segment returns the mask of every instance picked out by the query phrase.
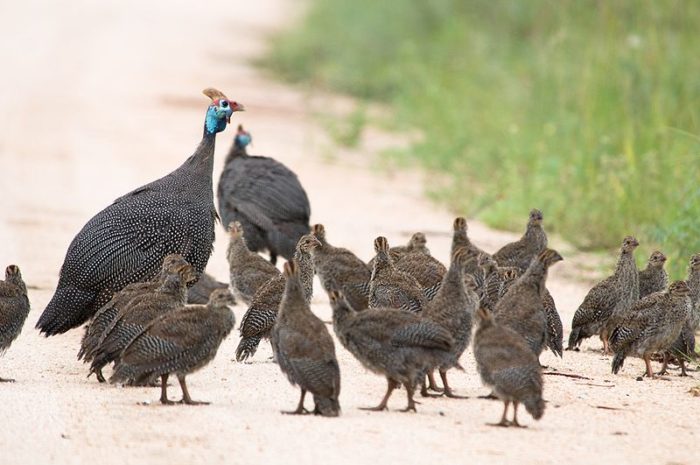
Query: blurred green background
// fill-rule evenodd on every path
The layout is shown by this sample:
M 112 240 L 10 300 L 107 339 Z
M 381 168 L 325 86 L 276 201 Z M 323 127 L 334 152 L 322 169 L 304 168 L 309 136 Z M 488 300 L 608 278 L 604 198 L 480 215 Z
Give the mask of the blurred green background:
M 675 277 L 684 277 L 689 256 L 700 249 L 700 2 L 673 0 L 602 1 L 570 0 L 430 0 L 312 0 L 309 12 L 296 28 L 276 37 L 263 64 L 284 79 L 318 85 L 366 100 L 387 103 L 392 110 L 391 123 L 395 129 L 419 129 L 425 137 L 397 156 L 418 161 L 425 169 L 442 173 L 432 194 L 458 212 L 474 215 L 495 227 L 522 230 L 530 207 L 543 209 L 547 230 L 556 232 L 582 249 L 616 248 L 627 233 L 637 235 L 642 243 L 638 258 L 642 265 L 654 247 L 670 256 L 669 269 Z M 365 120 L 354 114 L 355 123 Z

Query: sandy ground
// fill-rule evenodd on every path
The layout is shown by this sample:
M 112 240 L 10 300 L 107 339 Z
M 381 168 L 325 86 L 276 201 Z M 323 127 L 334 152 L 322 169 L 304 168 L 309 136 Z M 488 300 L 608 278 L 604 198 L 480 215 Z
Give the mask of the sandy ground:
M 212 84 L 246 105 L 248 112 L 234 116 L 255 134 L 254 152 L 273 155 L 297 171 L 311 198 L 314 222 L 325 222 L 330 240 L 369 259 L 373 237 L 385 233 L 393 243 L 404 242 L 412 230 L 426 231 L 433 254 L 446 261 L 453 215 L 422 199 L 422 177 L 409 173 L 373 175 L 368 154 L 393 140 L 370 132 L 358 152 L 341 151 L 328 162 L 329 145 L 304 94 L 267 79 L 247 63 L 263 49 L 265 35 L 299 15 L 295 0 L 213 1 L 198 6 L 175 2 L 71 2 L 70 7 L 47 1 L 3 2 L 0 17 L 0 159 L 3 177 L 0 187 L 0 265 L 19 263 L 29 284 L 33 308 L 22 335 L 0 361 L 0 374 L 18 379 L 14 384 L 0 384 L 0 464 L 53 463 L 294 463 L 443 462 L 548 464 L 628 463 L 689 464 L 700 461 L 695 428 L 699 421 L 698 399 L 687 393 L 698 381 L 671 376 L 670 381 L 634 381 L 643 368 L 638 360 L 629 360 L 620 376 L 609 374 L 610 359 L 595 351 L 600 343 L 593 341 L 580 353 L 567 352 L 561 361 L 546 353 L 541 360 L 557 372 L 584 374 L 589 380 L 547 375 L 544 395 L 549 402 L 544 419 L 536 423 L 523 413 L 528 429 L 497 429 L 484 424 L 499 419 L 501 404 L 474 398 L 486 392 L 476 374 L 471 351 L 462 357 L 466 372 L 450 374 L 454 388 L 470 400 L 425 399 L 415 415 L 395 412 L 406 404 L 404 392 L 397 390 L 387 413 L 367 413 L 356 408 L 378 403 L 385 386 L 383 379 L 365 370 L 337 343 L 343 381 L 341 418 L 289 417 L 278 412 L 294 407 L 298 393 L 269 359 L 270 345 L 264 342 L 252 363 L 233 363 L 237 333 L 224 342 L 215 361 L 188 380 L 193 397 L 214 402 L 206 407 L 138 405 L 158 399 L 157 389 L 100 386 L 75 357 L 82 330 L 45 340 L 33 327 L 53 291 L 66 248 L 77 230 L 96 212 L 121 194 L 168 172 L 185 160 L 199 141 L 206 102 L 199 90 Z M 567 327 L 587 287 L 576 278 L 577 259 L 569 256 L 552 271 L 549 284 Z M 490 251 L 516 237 L 469 222 L 472 239 Z M 226 235 L 220 230 L 208 270 L 221 279 L 227 278 Z M 326 296 L 317 285 L 312 309 L 325 320 L 331 318 Z M 216 177 L 233 134 L 231 129 L 219 136 Z M 179 389 L 173 385 L 171 397 L 179 397 Z M 235 308 L 239 320 L 246 308 Z

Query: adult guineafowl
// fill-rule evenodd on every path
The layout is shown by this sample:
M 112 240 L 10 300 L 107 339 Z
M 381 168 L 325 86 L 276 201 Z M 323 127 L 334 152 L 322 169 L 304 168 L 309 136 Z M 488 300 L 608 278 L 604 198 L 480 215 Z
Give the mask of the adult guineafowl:
M 246 147 L 252 140 L 250 134 L 239 125 L 232 147 L 227 157 L 218 185 L 218 205 L 224 226 L 236 221 L 241 223 L 248 248 L 255 252 L 265 250 L 269 251 L 271 261 L 274 265 L 279 254 L 289 261 L 294 255 L 296 245 L 301 237 L 309 231 L 310 206 L 308 198 L 295 173 L 279 162 L 269 157 L 248 155 Z
M 206 113 L 203 138 L 196 150 L 179 168 L 162 178 L 124 195 L 93 217 L 74 238 L 67 251 L 56 291 L 37 323 L 37 328 L 47 336 L 63 333 L 85 322 L 118 291 L 129 283 L 151 279 L 159 270 L 165 256 L 171 253 L 179 253 L 200 273 L 204 270 L 213 248 L 216 213 L 213 201 L 212 176 L 216 133 L 224 130 L 233 112 L 243 110 L 243 106 L 226 98 L 220 91 L 209 88 L 203 93 L 213 100 Z

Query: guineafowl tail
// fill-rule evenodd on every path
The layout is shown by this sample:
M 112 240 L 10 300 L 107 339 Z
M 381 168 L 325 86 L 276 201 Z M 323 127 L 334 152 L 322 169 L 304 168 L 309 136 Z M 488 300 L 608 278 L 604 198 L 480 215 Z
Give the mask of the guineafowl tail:
M 557 356 L 561 358 L 563 358 L 563 354 L 561 341 L 548 341 L 548 346 L 551 351 Z
M 114 371 L 109 380 L 111 384 L 118 383 L 125 383 L 130 380 L 137 378 L 140 373 L 134 366 L 124 363 L 119 363 L 114 367 Z
M 539 420 L 543 416 L 545 408 L 545 402 L 540 396 L 535 397 L 526 399 L 523 403 L 526 409 L 532 416 L 535 420 Z
M 568 341 L 568 345 L 567 350 L 574 350 L 580 343 L 582 338 L 580 332 L 581 334 L 581 328 L 579 327 L 575 327 L 577 328 L 573 328 Z
M 91 317 L 95 310 L 94 306 L 97 298 L 97 292 L 90 290 L 86 290 L 71 286 L 66 286 L 62 287 L 59 285 L 51 300 L 37 322 L 36 326 L 44 335 L 49 336 L 65 333 L 67 331 L 80 325 L 86 321 Z
M 236 360 L 239 362 L 244 361 L 250 357 L 254 355 L 262 338 L 259 336 L 250 336 L 248 337 L 243 337 L 240 342 L 236 350 Z
M 622 367 L 623 367 L 625 358 L 625 354 L 621 351 L 620 352 L 616 352 L 612 362 L 612 372 L 613 374 L 617 374 Z
M 314 414 L 329 417 L 335 417 L 339 416 L 341 408 L 339 402 L 337 398 L 331 398 L 314 395 L 314 399 L 315 405 Z

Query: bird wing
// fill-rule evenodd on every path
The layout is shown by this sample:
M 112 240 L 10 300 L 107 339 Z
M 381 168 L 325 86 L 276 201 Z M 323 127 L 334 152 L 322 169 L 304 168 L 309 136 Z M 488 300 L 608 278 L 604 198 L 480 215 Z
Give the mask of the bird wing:
M 425 320 L 403 325 L 391 335 L 391 342 L 394 346 L 405 347 L 422 347 L 449 350 L 453 344 L 453 340 L 449 333 L 443 328 L 438 325 Z

